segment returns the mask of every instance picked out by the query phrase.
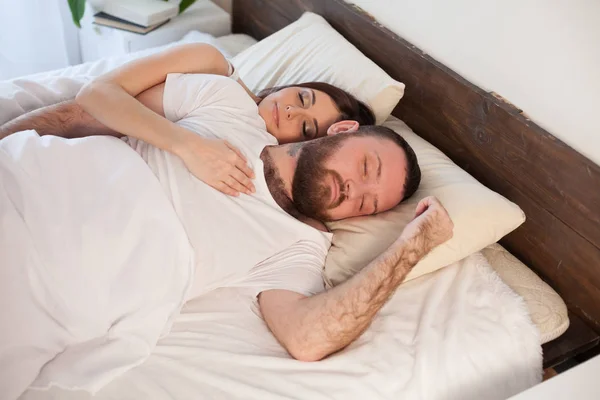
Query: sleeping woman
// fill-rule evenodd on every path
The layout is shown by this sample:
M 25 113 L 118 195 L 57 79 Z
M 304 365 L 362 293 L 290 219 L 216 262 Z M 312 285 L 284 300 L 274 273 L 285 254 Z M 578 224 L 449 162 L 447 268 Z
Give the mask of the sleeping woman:
M 232 66 L 216 48 L 205 44 L 185 44 L 133 61 L 95 79 L 81 90 L 75 101 L 63 103 L 26 114 L 0 127 L 0 139 L 8 134 L 27 129 L 35 129 L 40 135 L 49 134 L 66 137 L 77 137 L 95 135 L 127 136 L 141 140 L 151 145 L 179 156 L 192 174 L 214 188 L 234 197 L 240 193 L 251 193 L 254 189 L 251 180 L 255 174 L 248 167 L 244 156 L 227 141 L 206 139 L 164 118 L 163 99 L 165 81 L 169 73 L 205 73 L 228 76 L 234 73 Z M 340 131 L 352 130 L 359 125 L 370 125 L 374 123 L 374 115 L 368 107 L 348 93 L 334 86 L 320 82 L 312 82 L 266 89 L 256 96 L 238 79 L 248 94 L 257 104 L 257 111 L 264 122 L 265 129 L 281 144 L 309 140 Z

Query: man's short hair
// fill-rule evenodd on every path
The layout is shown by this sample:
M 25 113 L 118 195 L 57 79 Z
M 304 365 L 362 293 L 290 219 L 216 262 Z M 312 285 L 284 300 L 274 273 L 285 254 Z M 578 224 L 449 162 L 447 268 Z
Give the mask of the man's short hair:
M 360 126 L 356 132 L 352 132 L 349 136 L 362 137 L 378 137 L 388 139 L 400 147 L 404 152 L 407 160 L 406 171 L 406 178 L 404 184 L 404 193 L 401 201 L 404 201 L 411 197 L 417 190 L 420 184 L 421 178 L 421 172 L 416 154 L 412 148 L 404 138 L 389 128 L 382 126 L 368 125 L 370 126 Z

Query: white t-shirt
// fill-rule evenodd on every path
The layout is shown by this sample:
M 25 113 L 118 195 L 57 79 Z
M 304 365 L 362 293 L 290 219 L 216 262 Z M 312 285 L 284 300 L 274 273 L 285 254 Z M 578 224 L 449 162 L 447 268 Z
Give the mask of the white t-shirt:
M 315 229 L 297 220 L 281 209 L 271 196 L 265 180 L 263 165 L 260 155 L 265 146 L 278 144 L 276 139 L 266 131 L 264 122 L 258 113 L 257 106 L 238 83 L 226 77 L 212 75 L 180 74 L 169 74 L 165 84 L 163 102 L 165 116 L 170 120 L 204 137 L 226 139 L 244 154 L 255 173 L 256 194 L 233 197 L 221 193 L 194 177 L 178 157 L 134 139 L 128 139 L 129 144 L 140 154 L 159 179 L 183 224 L 195 253 L 196 263 L 194 282 L 188 298 L 192 298 L 219 287 L 232 286 L 256 287 L 256 293 L 270 289 L 286 289 L 310 296 L 323 290 L 322 270 L 327 252 L 331 243 L 331 235 Z

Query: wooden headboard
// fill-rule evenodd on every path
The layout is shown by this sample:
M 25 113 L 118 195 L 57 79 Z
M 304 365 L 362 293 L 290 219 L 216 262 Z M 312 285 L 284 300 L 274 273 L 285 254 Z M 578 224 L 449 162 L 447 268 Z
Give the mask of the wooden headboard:
M 481 182 L 519 205 L 527 215 L 527 221 L 518 229 L 503 239 L 501 243 L 555 288 L 574 312 L 588 322 L 596 331 L 600 331 L 600 168 L 528 119 L 522 112 L 493 94 L 482 90 L 382 26 L 361 10 L 340 0 L 233 0 L 233 31 L 261 39 L 282 28 L 300 17 L 304 11 L 311 11 L 324 16 L 333 27 L 396 80 L 406 83 L 405 95 L 393 114 L 403 120 L 418 134 L 440 149 Z

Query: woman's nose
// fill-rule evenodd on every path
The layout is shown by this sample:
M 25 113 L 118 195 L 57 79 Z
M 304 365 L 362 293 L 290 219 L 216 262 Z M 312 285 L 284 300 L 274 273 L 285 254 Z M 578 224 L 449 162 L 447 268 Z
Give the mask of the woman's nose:
M 299 110 L 295 107 L 290 105 L 287 105 L 285 111 L 286 109 L 286 117 L 288 120 L 293 118 L 297 115 L 298 111 Z

